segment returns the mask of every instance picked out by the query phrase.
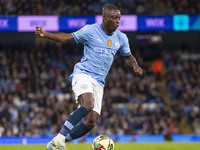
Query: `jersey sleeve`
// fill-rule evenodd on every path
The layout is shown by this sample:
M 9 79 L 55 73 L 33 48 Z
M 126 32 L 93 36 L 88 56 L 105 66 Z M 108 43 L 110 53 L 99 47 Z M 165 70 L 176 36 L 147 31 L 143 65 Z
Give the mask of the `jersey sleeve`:
M 119 53 L 120 51 L 120 55 L 124 56 L 128 56 L 132 53 L 131 52 L 128 39 L 126 35 L 124 34 L 121 35 L 122 39 L 121 38 L 122 45 L 120 46 Z
M 90 36 L 89 36 L 91 32 L 91 30 L 89 30 L 89 25 L 87 25 L 77 31 L 72 33 L 71 33 L 73 37 L 77 44 L 78 43 L 86 43 L 89 39 Z

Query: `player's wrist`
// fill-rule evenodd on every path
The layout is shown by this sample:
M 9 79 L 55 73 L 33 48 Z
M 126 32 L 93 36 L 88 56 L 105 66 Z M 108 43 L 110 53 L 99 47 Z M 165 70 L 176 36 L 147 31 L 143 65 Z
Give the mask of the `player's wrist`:
M 41 34 L 43 34 L 42 38 L 43 37 L 48 38 L 48 34 L 49 33 L 45 32 Z
M 134 69 L 138 66 L 137 62 L 133 62 L 132 65 L 133 69 Z

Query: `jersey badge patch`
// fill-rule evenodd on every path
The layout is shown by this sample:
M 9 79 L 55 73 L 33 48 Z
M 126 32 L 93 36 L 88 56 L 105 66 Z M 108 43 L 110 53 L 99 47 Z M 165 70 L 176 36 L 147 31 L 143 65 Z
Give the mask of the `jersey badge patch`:
M 74 33 L 76 34 L 76 35 L 82 32 L 82 29 L 80 29 Z
M 107 46 L 110 47 L 111 47 L 112 43 L 112 41 L 111 40 L 107 40 Z
M 116 42 L 115 44 L 116 48 L 119 48 L 120 46 L 119 42 Z

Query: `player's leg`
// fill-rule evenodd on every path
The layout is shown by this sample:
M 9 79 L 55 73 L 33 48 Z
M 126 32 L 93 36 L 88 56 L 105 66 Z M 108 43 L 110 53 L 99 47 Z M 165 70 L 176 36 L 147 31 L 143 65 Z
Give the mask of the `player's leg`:
M 94 106 L 93 110 L 89 112 L 89 114 L 82 119 L 82 122 L 81 122 L 74 127 L 69 133 L 66 137 L 66 140 L 67 142 L 77 138 L 81 137 L 89 132 L 96 124 L 98 118 L 99 118 L 101 110 L 102 99 L 103 95 L 103 87 L 99 85 L 96 81 L 97 80 L 92 80 L 93 88 L 94 102 Z M 82 105 L 86 104 L 85 103 L 85 100 L 83 99 L 79 99 L 79 103 Z
M 60 132 L 60 134 L 64 135 L 66 137 L 70 130 L 72 130 L 77 123 L 83 118 L 93 109 L 94 105 L 94 98 L 92 93 L 85 93 L 81 95 L 80 95 L 78 99 L 80 105 L 81 106 L 72 113 L 70 115 L 64 124 Z
M 93 127 L 95 127 L 98 117 L 99 119 L 99 114 L 96 112 L 92 110 L 93 111 L 90 111 L 88 115 L 84 118 L 83 117 L 83 121 L 78 124 L 71 130 L 70 131 L 66 137 L 66 142 L 79 138 L 83 136 L 89 132 Z
M 65 138 L 69 131 L 73 129 L 76 124 L 83 118 L 92 110 L 94 106 L 94 102 L 93 89 L 92 83 L 90 81 L 91 76 L 88 80 L 88 76 L 86 75 L 77 75 L 73 77 L 72 86 L 73 92 L 74 90 L 75 95 L 79 100 L 80 104 L 81 104 L 79 108 L 72 113 L 71 114 L 66 121 L 63 126 L 60 132 L 53 140 L 48 143 L 47 148 L 47 149 L 52 150 L 52 147 L 58 147 L 64 150 L 66 149 L 65 144 Z M 62 145 L 61 147 L 58 146 Z M 55 143 L 57 144 L 54 144 Z M 63 149 L 62 147 L 63 146 Z
M 60 132 L 53 140 L 48 143 L 47 148 L 49 150 L 54 150 L 54 148 L 59 148 L 62 150 L 66 150 L 66 145 L 65 145 L 67 137 L 68 137 L 68 139 L 72 140 L 74 139 L 82 136 L 89 132 L 91 129 L 86 126 L 86 125 L 89 125 L 90 128 L 94 123 L 95 120 L 93 119 L 97 117 L 95 113 L 94 112 L 94 116 L 92 112 L 90 115 L 90 113 L 94 106 L 94 101 L 93 94 L 91 93 L 85 93 L 81 95 L 80 94 L 79 99 L 80 107 L 73 112 L 68 118 L 64 124 Z M 87 117 L 88 119 L 84 122 L 86 122 L 86 124 L 85 126 L 83 123 L 78 123 L 80 124 L 76 125 L 80 120 L 86 116 L 87 115 L 91 116 L 92 120 Z M 71 131 L 72 131 L 70 134 L 68 133 Z
M 72 89 L 75 95 L 75 99 L 79 102 L 80 106 L 79 108 L 72 113 L 71 114 L 66 121 L 63 126 L 60 132 L 60 134 L 61 134 L 66 137 L 70 130 L 72 130 L 75 125 L 83 118 L 93 109 L 94 105 L 94 96 L 93 91 L 94 91 L 92 82 L 90 81 L 91 79 L 92 78 L 87 75 L 83 74 L 78 74 L 80 75 L 74 75 L 72 82 Z

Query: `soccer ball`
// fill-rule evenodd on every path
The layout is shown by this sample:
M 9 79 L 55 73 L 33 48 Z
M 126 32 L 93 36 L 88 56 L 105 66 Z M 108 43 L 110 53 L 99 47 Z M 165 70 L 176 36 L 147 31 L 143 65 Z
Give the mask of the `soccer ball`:
M 109 137 L 105 135 L 99 135 L 99 136 L 95 138 L 92 144 L 93 150 L 114 150 L 114 144 L 113 140 Z

